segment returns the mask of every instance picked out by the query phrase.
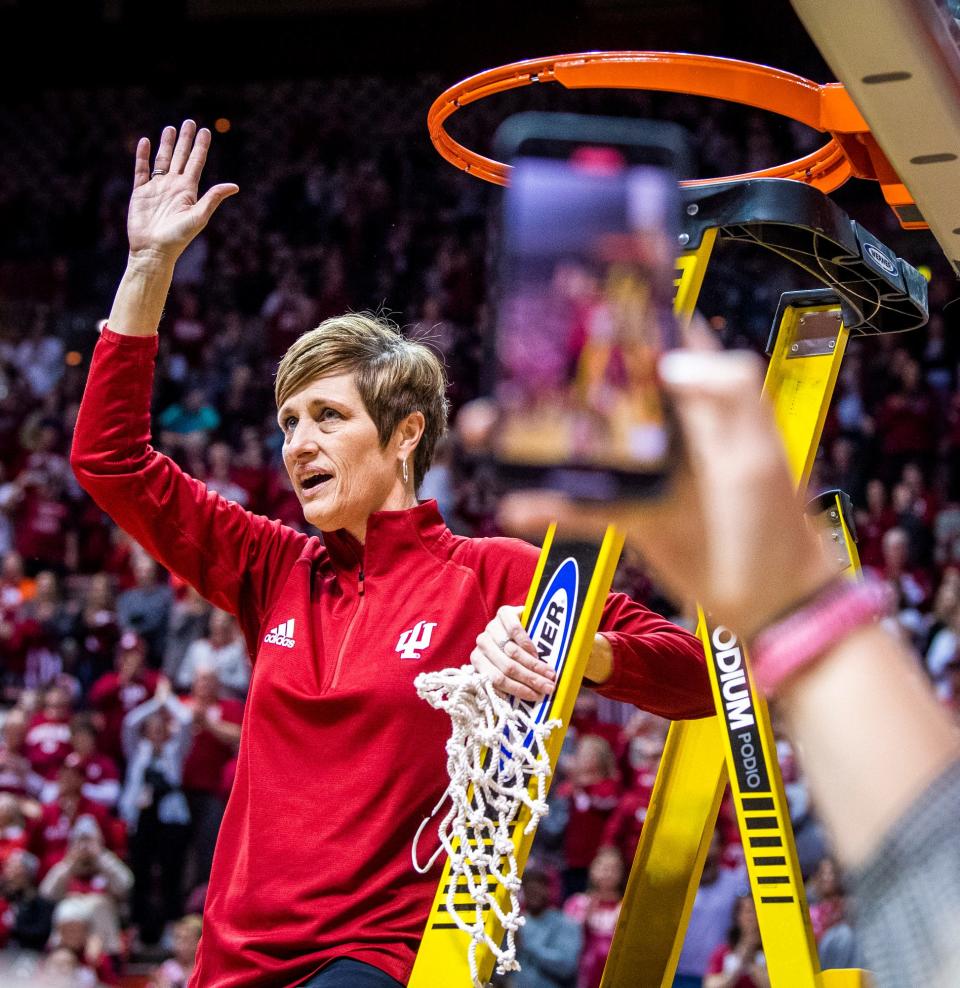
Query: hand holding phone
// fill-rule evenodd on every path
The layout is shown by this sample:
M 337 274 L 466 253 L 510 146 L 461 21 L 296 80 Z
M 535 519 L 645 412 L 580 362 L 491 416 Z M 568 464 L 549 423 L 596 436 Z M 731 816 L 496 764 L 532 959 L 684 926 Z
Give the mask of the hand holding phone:
M 528 113 L 507 122 L 498 134 L 513 145 L 511 184 L 505 197 L 495 358 L 496 396 L 501 415 L 495 434 L 495 452 L 508 480 L 519 485 L 552 487 L 577 497 L 595 500 L 631 499 L 660 490 L 674 460 L 674 430 L 655 370 L 661 353 L 677 343 L 672 306 L 679 209 L 677 174 L 685 155 L 682 133 L 672 126 L 639 121 Z

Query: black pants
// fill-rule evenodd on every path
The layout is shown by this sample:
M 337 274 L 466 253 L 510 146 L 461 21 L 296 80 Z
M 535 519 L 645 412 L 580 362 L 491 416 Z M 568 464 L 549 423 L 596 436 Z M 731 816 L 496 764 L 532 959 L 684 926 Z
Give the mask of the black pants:
M 141 937 L 144 943 L 155 944 L 161 936 L 165 924 L 181 917 L 183 913 L 182 883 L 186 852 L 188 829 L 186 825 L 164 824 L 159 821 L 155 807 L 151 806 L 141 811 L 136 832 L 131 840 L 130 857 L 134 880 L 132 903 L 133 920 L 140 926 Z M 160 899 L 159 910 L 154 902 L 158 890 Z M 159 870 L 159 882 L 154 874 Z
M 342 958 L 331 963 L 304 983 L 300 988 L 403 988 L 402 984 L 384 972 L 368 964 L 347 958 Z
M 225 807 L 224 801 L 218 795 L 196 790 L 187 790 L 186 793 L 191 815 L 190 836 L 190 855 L 187 868 L 188 888 L 194 888 L 205 883 L 209 880 L 214 850 Z

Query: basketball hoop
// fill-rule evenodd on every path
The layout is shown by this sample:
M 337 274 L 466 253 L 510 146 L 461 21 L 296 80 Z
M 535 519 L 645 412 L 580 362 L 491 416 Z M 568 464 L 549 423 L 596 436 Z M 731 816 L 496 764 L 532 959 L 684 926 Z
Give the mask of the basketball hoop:
M 820 84 L 788 72 L 749 62 L 695 54 L 630 52 L 590 52 L 526 60 L 482 72 L 451 86 L 435 100 L 428 113 L 429 136 L 440 154 L 457 167 L 490 183 L 507 185 L 511 166 L 474 152 L 450 137 L 445 123 L 459 108 L 495 94 L 535 84 L 554 82 L 568 89 L 630 89 L 664 91 L 726 100 L 782 115 L 831 136 L 821 148 L 795 161 L 747 173 L 711 179 L 689 179 L 681 184 L 698 187 L 757 178 L 779 178 L 800 181 L 829 194 L 853 177 L 879 181 L 885 198 L 905 228 L 927 228 L 922 220 L 904 220 L 914 201 L 893 169 L 843 85 L 838 83 Z

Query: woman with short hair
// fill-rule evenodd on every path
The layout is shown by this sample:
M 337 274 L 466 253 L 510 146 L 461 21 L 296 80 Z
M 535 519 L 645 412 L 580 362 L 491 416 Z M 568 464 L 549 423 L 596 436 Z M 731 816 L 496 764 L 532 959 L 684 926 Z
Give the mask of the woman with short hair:
M 444 791 L 447 717 L 419 699 L 412 683 L 417 673 L 459 665 L 467 656 L 505 692 L 531 700 L 553 687 L 519 621 L 519 609 L 535 571 L 538 549 L 514 539 L 465 539 L 448 531 L 433 502 L 418 504 L 417 489 L 446 425 L 445 380 L 434 354 L 375 317 L 353 314 L 328 320 L 298 339 L 280 363 L 276 384 L 284 464 L 307 521 L 323 532 L 322 540 L 244 510 L 188 476 L 149 445 L 152 379 L 159 321 L 177 257 L 237 186 L 217 184 L 198 200 L 198 185 L 211 137 L 188 120 L 180 129 L 166 128 L 151 170 L 149 140 L 140 140 L 128 221 L 130 258 L 92 362 L 75 434 L 72 462 L 80 482 L 112 517 L 157 559 L 216 606 L 237 616 L 254 665 L 233 787 L 214 859 L 193 986 L 394 986 L 407 982 L 439 875 L 439 867 L 422 877 L 410 865 L 414 832 Z M 606 696 L 632 701 L 667 717 L 696 717 L 713 711 L 701 647 L 694 637 L 619 594 L 609 596 L 586 674 Z

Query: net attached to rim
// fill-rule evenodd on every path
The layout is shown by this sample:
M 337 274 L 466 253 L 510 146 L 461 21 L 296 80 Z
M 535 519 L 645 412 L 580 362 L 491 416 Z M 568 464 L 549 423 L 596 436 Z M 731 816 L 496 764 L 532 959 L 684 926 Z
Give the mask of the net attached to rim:
M 424 875 L 444 851 L 450 859 L 450 881 L 446 892 L 449 915 L 460 930 L 469 936 L 468 961 L 474 988 L 485 988 L 478 975 L 477 952 L 483 945 L 495 955 L 499 975 L 518 970 L 515 933 L 524 923 L 519 904 L 520 876 L 512 834 L 524 810 L 530 815 L 522 832 L 530 835 L 548 810 L 546 795 L 552 767 L 545 744 L 550 735 L 562 722 L 557 719 L 535 722 L 535 707 L 506 699 L 494 690 L 490 680 L 468 665 L 419 675 L 414 682 L 419 696 L 436 709 L 445 711 L 451 717 L 452 731 L 446 745 L 449 786 L 431 814 L 419 827 L 412 849 L 413 868 Z M 416 850 L 423 831 L 449 798 L 450 805 L 439 825 L 439 848 L 424 866 L 419 863 Z M 502 943 L 490 935 L 486 920 L 492 913 L 505 936 Z M 475 908 L 466 910 L 453 899 L 466 890 Z M 502 909 L 497 890 L 504 889 L 510 906 Z

